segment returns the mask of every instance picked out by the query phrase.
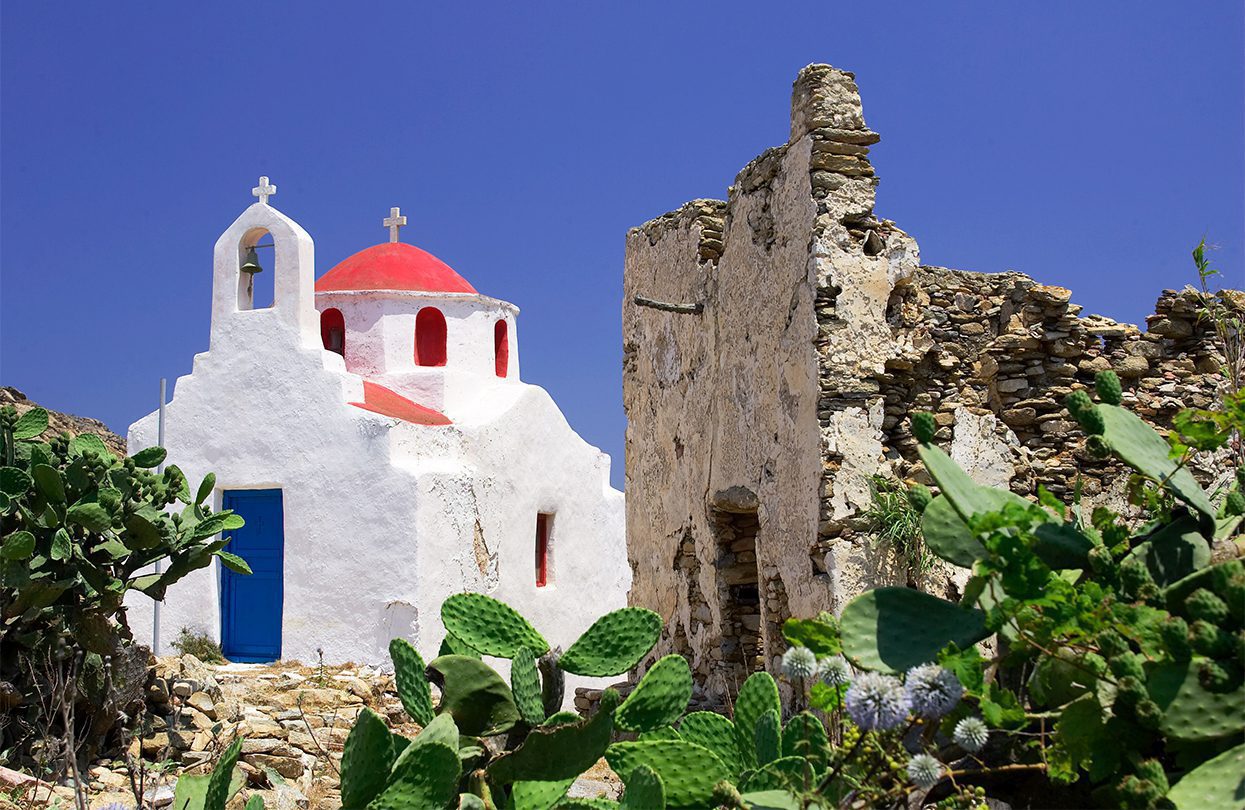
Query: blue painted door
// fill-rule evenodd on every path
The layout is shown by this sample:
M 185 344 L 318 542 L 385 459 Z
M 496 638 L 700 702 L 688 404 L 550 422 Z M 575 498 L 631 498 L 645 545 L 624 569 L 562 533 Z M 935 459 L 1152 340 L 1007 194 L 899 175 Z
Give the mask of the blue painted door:
M 265 662 L 280 659 L 283 597 L 283 503 L 281 489 L 233 490 L 224 492 L 222 508 L 233 510 L 244 518 L 246 526 L 231 533 L 232 539 L 225 550 L 243 558 L 252 570 L 252 575 L 237 574 L 222 566 L 221 597 L 222 651 L 229 660 L 241 662 Z

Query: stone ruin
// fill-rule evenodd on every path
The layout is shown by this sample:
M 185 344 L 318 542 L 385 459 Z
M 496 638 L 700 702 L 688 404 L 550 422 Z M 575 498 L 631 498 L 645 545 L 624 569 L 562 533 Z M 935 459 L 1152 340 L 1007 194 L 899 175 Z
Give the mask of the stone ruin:
M 1225 380 L 1210 326 L 1199 319 L 1199 294 L 1164 290 L 1145 330 L 1079 311 L 1067 289 L 1043 285 L 1020 273 L 982 274 L 921 265 L 916 240 L 874 212 L 876 177 L 867 153 L 880 137 L 866 126 L 853 74 L 820 64 L 801 70 L 793 89 L 790 141 L 761 154 L 740 172 L 726 200 L 696 200 L 630 231 L 627 238 L 623 319 L 628 548 L 634 579 L 629 601 L 657 610 L 668 622 L 656 655 L 679 652 L 690 660 L 705 705 L 729 700 L 752 670 L 779 669 L 784 619 L 840 609 L 850 597 L 872 587 L 907 583 L 953 598 L 967 573 L 944 565 L 915 580 L 910 566 L 866 532 L 861 514 L 871 506 L 873 477 L 929 483 L 916 455 L 906 416 L 921 409 L 935 413 L 941 445 L 980 483 L 1033 495 L 1039 485 L 1068 499 L 1078 473 L 1085 500 L 1123 505 L 1126 478 L 1114 462 L 1091 460 L 1082 453 L 1082 433 L 1059 403 L 1075 387 L 1092 387 L 1095 372 L 1113 367 L 1124 381 L 1127 405 L 1160 428 L 1182 407 L 1210 406 Z M 1239 293 L 1225 293 L 1225 299 L 1240 308 Z

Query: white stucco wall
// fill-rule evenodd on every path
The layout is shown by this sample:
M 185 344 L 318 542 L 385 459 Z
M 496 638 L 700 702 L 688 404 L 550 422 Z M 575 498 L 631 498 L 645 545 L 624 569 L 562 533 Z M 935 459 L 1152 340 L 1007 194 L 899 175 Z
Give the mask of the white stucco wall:
M 224 490 L 281 487 L 284 501 L 284 587 L 282 658 L 314 661 L 320 648 L 326 661 L 385 664 L 389 639 L 403 635 L 432 657 L 443 636 L 438 610 L 444 597 L 467 589 L 501 597 L 525 615 L 555 644 L 567 646 L 603 612 L 625 605 L 631 575 L 625 556 L 623 495 L 609 486 L 609 458 L 576 435 L 544 389 L 519 382 L 513 306 L 480 296 L 450 296 L 439 304 L 448 319 L 448 368 L 415 370 L 410 352 L 416 307 L 399 296 L 359 296 L 354 308 L 339 304 L 347 321 L 347 350 L 371 347 L 351 370 L 374 369 L 369 378 L 449 415 L 455 424 L 422 427 L 348 405 L 363 398 L 363 377 L 347 371 L 343 358 L 322 348 L 312 290 L 314 257 L 311 239 L 302 229 L 267 205 L 255 204 L 220 238 L 216 250 L 211 350 L 195 357 L 192 373 L 178 380 L 166 410 L 166 444 L 170 462 L 179 465 L 195 485 L 209 471 L 218 475 L 213 502 L 219 508 Z M 220 639 L 220 567 L 214 563 L 171 588 L 161 607 L 161 653 L 185 626 Z M 259 226 L 272 233 L 276 243 L 275 304 L 269 310 L 237 310 L 238 243 Z M 549 586 L 535 587 L 536 513 L 553 512 Z M 499 315 L 510 320 L 510 374 L 503 380 L 494 375 L 492 327 Z M 138 639 L 151 639 L 153 602 L 137 593 L 129 601 L 129 621 Z M 423 371 L 440 372 L 452 396 L 438 404 L 414 395 Z M 155 444 L 157 415 L 152 413 L 129 427 L 130 452 Z M 402 332 L 409 317 L 405 355 L 388 344 Z M 352 330 L 370 312 L 373 324 L 361 333 Z

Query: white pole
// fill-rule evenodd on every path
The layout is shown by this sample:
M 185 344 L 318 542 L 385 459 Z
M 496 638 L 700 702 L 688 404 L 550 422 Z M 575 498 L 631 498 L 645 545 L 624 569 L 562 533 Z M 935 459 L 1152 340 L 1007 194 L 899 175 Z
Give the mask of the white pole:
M 157 445 L 163 447 L 165 443 L 165 420 L 166 390 L 167 382 L 166 378 L 161 378 L 160 383 L 158 418 L 158 432 Z M 153 631 L 152 654 L 158 656 L 160 652 L 160 622 L 161 600 L 155 600 L 153 614 Z M 155 573 L 159 574 L 162 570 L 162 561 L 158 558 L 155 564 Z M 162 474 L 164 469 L 163 461 L 157 466 L 157 474 Z

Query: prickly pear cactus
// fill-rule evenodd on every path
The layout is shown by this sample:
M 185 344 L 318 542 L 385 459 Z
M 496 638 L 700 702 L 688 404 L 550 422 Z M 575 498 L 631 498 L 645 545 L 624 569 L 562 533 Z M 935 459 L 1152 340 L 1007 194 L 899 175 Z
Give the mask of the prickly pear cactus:
M 616 690 L 608 689 L 603 693 L 597 712 L 589 719 L 576 724 L 534 728 L 520 747 L 499 757 L 487 767 L 489 778 L 500 785 L 518 781 L 555 781 L 575 777 L 592 766 L 606 750 L 613 732 L 615 712 L 619 699 Z
M 631 773 L 642 766 L 647 766 L 658 775 L 665 789 L 667 808 L 699 808 L 710 806 L 715 784 L 731 777 L 725 765 L 709 750 L 686 741 L 660 741 L 640 742 L 616 742 L 607 749 L 605 757 L 611 768 L 617 773 Z
M 617 721 L 619 728 L 629 731 L 648 731 L 674 723 L 685 710 L 692 694 L 692 682 L 690 668 L 686 660 L 680 655 L 669 655 L 657 661 L 646 673 L 618 710 Z
M 664 785 L 655 770 L 645 765 L 641 765 L 624 778 L 625 790 L 620 802 L 620 810 L 664 810 L 666 805 Z
M 1105 424 L 1103 435 L 1113 450 L 1122 460 L 1147 477 L 1160 483 L 1177 497 L 1211 520 L 1215 518 L 1216 511 L 1209 498 L 1188 469 L 1171 457 L 1169 444 L 1140 418 L 1122 407 L 1103 403 L 1096 406 Z
M 974 608 L 965 608 L 942 599 L 907 588 L 887 587 L 869 591 L 855 598 L 844 609 L 840 621 L 845 655 L 863 669 L 897 672 L 934 660 L 939 652 L 951 642 L 964 649 L 988 637 L 984 612 Z
M 341 765 L 340 788 L 343 808 L 364 807 L 383 791 L 395 759 L 392 735 L 384 719 L 365 706 L 360 712 L 344 743 Z
M 428 671 L 435 676 L 442 694 L 438 712 L 451 714 L 461 733 L 476 736 L 485 736 L 502 733 L 512 728 L 521 719 L 508 685 L 493 669 L 479 660 L 466 656 L 449 655 L 436 658 L 428 666 Z
M 1173 739 L 1191 742 L 1217 740 L 1233 735 L 1239 735 L 1245 727 L 1245 686 L 1226 693 L 1209 692 L 1200 684 L 1199 667 L 1193 662 L 1159 665 L 1150 672 L 1147 685 L 1150 696 L 1162 712 L 1161 729 Z
M 779 758 L 781 754 L 781 722 L 779 713 L 771 709 L 760 716 L 757 723 L 754 736 L 757 764 L 762 767 Z
M 426 678 L 424 662 L 415 647 L 404 639 L 394 639 L 390 642 L 389 649 L 395 668 L 395 680 L 399 697 L 407 714 L 417 723 L 424 727 L 431 722 L 434 715 L 429 686 Z
M 637 607 L 629 607 L 613 611 L 599 618 L 558 660 L 558 666 L 567 672 L 580 675 L 597 677 L 619 675 L 635 667 L 659 640 L 662 624 L 661 617 L 653 611 Z
M 1168 793 L 1167 798 L 1180 810 L 1202 810 L 1206 808 L 1239 808 L 1245 805 L 1245 745 L 1239 745 L 1205 762 L 1185 775 Z
M 752 673 L 742 686 L 736 700 L 734 711 L 735 738 L 742 764 L 746 768 L 755 768 L 758 763 L 756 747 L 756 731 L 758 723 L 767 712 L 774 711 L 781 717 L 782 706 L 777 684 L 767 672 Z
M 395 764 L 387 786 L 368 806 L 368 810 L 409 810 L 413 808 L 444 808 L 457 799 L 461 767 L 458 752 L 440 742 L 411 747 L 400 763 Z
M 546 719 L 541 694 L 541 684 L 535 656 L 529 648 L 521 647 L 514 655 L 511 665 L 511 687 L 516 704 L 524 721 L 533 727 L 540 724 Z
M 480 593 L 463 593 L 450 596 L 442 604 L 441 613 L 444 626 L 454 636 L 482 654 L 511 659 L 520 647 L 528 646 L 538 657 L 549 650 L 549 644 L 519 613 L 504 603 Z
M 830 751 L 829 739 L 822 721 L 810 712 L 803 712 L 792 718 L 782 732 L 782 757 L 800 757 L 806 759 L 818 772 L 826 767 Z
M 768 763 L 749 776 L 740 788 L 746 793 L 752 793 L 773 790 L 802 791 L 805 785 L 814 784 L 814 772 L 812 766 L 802 757 L 790 756 L 780 758 Z
M 717 755 L 733 774 L 743 770 L 734 725 L 731 720 L 715 712 L 700 711 L 687 714 L 680 722 L 679 727 L 680 736 L 687 741 L 703 746 Z

